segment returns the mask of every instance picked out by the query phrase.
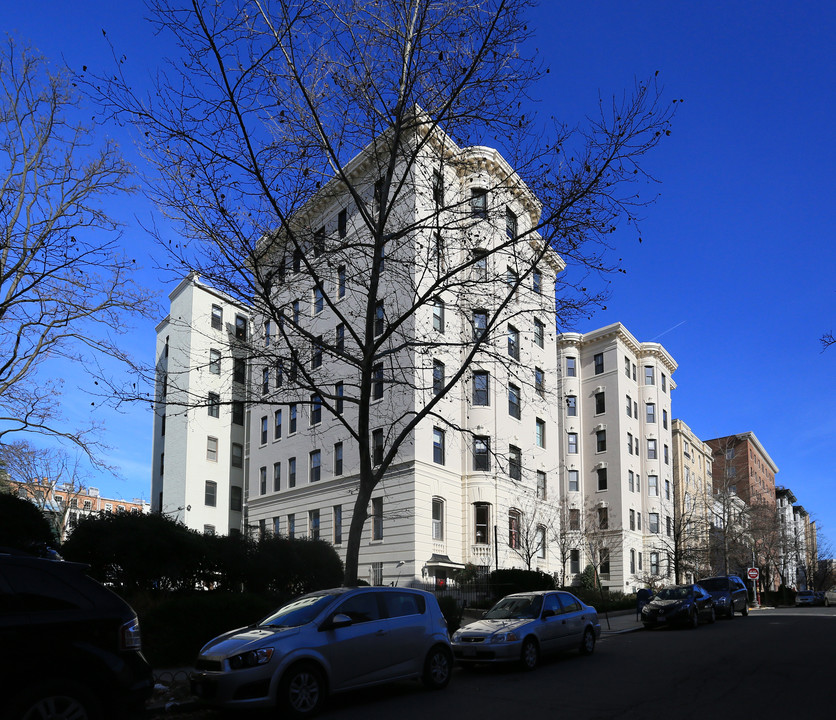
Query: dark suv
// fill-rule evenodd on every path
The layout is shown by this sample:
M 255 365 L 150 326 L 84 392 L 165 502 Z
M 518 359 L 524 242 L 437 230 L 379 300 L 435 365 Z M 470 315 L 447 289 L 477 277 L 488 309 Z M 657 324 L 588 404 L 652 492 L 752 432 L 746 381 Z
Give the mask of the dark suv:
M 741 577 L 734 575 L 705 578 L 698 581 L 701 586 L 712 595 L 717 615 L 732 618 L 737 610 L 744 616 L 748 615 L 748 591 Z
M 151 669 L 141 652 L 139 626 L 136 614 L 124 600 L 85 574 L 85 565 L 18 554 L 0 550 L 0 718 L 11 720 L 22 718 L 71 718 L 79 720 L 124 717 L 143 707 L 153 688 Z

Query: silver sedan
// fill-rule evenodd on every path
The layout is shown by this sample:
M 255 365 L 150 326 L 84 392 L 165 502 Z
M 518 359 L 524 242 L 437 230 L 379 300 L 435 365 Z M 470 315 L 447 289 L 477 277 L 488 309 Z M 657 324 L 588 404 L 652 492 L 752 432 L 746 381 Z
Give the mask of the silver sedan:
M 577 649 L 583 654 L 592 654 L 601 631 L 596 609 L 587 605 L 570 593 L 563 591 L 537 591 L 509 595 L 498 602 L 479 620 L 466 626 L 454 633 L 452 643 L 455 659 L 462 664 L 494 663 L 518 661 L 524 669 L 531 670 L 536 667 L 542 655 L 569 649 Z

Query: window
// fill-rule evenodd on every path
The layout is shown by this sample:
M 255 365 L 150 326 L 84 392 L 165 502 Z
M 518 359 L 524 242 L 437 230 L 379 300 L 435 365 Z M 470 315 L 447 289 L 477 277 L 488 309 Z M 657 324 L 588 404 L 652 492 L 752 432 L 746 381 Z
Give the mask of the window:
M 670 516 L 666 516 L 666 533 L 668 537 L 672 537 L 672 520 Z
M 607 447 L 606 440 L 606 430 L 600 430 L 596 432 L 596 452 L 602 452 L 606 451 Z
M 664 429 L 668 429 L 668 411 L 665 409 L 662 410 L 662 415 L 663 427 Z
M 243 492 L 241 486 L 230 486 L 230 510 L 236 512 L 241 512 L 243 503 Z
M 267 491 L 267 470 L 266 466 L 259 467 L 259 495 L 265 495 Z
M 335 384 L 335 410 L 338 416 L 343 414 L 344 408 L 344 390 L 342 381 Z
M 598 527 L 602 530 L 608 529 L 608 507 L 598 507 L 597 510 Z
M 473 455 L 474 471 L 481 472 L 489 472 L 491 468 L 490 457 L 490 438 L 486 436 L 474 436 L 473 443 Z
M 473 327 L 474 341 L 477 341 L 485 337 L 487 331 L 488 319 L 488 315 L 486 311 L 482 310 L 477 310 L 473 312 Z
M 570 573 L 576 574 L 580 572 L 580 551 L 577 549 L 571 549 L 570 552 Z
M 231 407 L 232 423 L 236 425 L 243 426 L 244 424 L 244 405 L 243 401 L 237 400 L 233 400 L 231 403 Z
M 486 545 L 490 544 L 490 536 L 489 532 L 490 522 L 490 505 L 486 503 L 474 503 L 474 543 Z
M 490 374 L 485 371 L 475 371 L 473 375 L 473 405 L 478 406 L 488 406 L 490 402 L 489 388 L 490 382 Z
M 624 366 L 625 374 L 628 378 L 629 380 L 630 376 L 630 370 L 631 364 L 629 356 L 625 356 L 624 359 Z
M 536 418 L 535 425 L 535 443 L 537 447 L 545 448 L 546 444 L 546 425 L 545 421 L 539 418 Z
M 333 471 L 335 476 L 340 476 L 343 472 L 343 442 L 339 442 L 334 444 L 334 462 Z
M 538 470 L 536 474 L 536 496 L 538 499 L 545 500 L 547 499 L 547 476 L 545 472 Z
M 442 499 L 438 498 L 433 498 L 431 511 L 432 513 L 432 539 L 435 541 L 442 541 L 444 538 L 444 529 L 443 525 L 444 517 L 444 503 Z
M 206 459 L 211 462 L 217 462 L 218 458 L 218 442 L 217 438 L 213 437 L 207 437 L 207 446 Z
M 542 275 L 540 271 L 535 268 L 532 273 L 532 289 L 534 293 L 539 294 L 542 292 Z
M 626 397 L 626 413 L 628 417 L 632 417 L 632 403 L 631 398 L 628 394 Z
M 536 534 L 536 557 L 543 560 L 546 556 L 546 530 L 544 526 L 541 525 L 537 527 Z
M 212 481 L 206 481 L 205 485 L 204 502 L 206 506 L 215 507 L 217 503 L 217 483 Z
M 635 575 L 636 571 L 636 553 L 635 549 L 630 549 L 630 573 Z
M 342 209 L 338 215 L 338 220 L 337 224 L 338 228 L 338 235 L 340 239 L 345 238 L 347 233 L 347 209 Z
M 544 372 L 540 367 L 535 367 L 534 372 L 534 382 L 535 392 L 541 397 L 545 397 L 545 387 Z
M 247 321 L 245 317 L 240 315 L 236 315 L 235 328 L 235 333 L 236 339 L 243 340 L 247 340 Z
M 216 532 L 215 526 L 211 524 L 204 524 L 203 529 L 203 533 L 206 535 L 214 536 Z
M 508 520 L 509 536 L 508 543 L 511 548 L 518 549 L 521 547 L 521 537 L 520 533 L 521 527 L 521 511 L 514 509 L 510 509 L 508 515 Z
M 508 455 L 508 474 L 512 480 L 519 481 L 522 479 L 522 459 L 521 448 L 510 444 Z
M 271 340 L 271 322 L 268 320 L 264 322 L 264 341 L 265 347 L 269 347 Z
M 654 475 L 648 475 L 647 482 L 647 491 L 649 496 L 658 496 L 658 476 Z
M 636 492 L 641 492 L 641 478 L 640 474 L 637 473 L 635 476 L 636 488 Z M 640 528 L 640 522 L 639 524 L 639 530 Z
M 654 368 L 651 366 L 645 366 L 644 370 L 645 372 L 645 385 L 655 385 L 655 377 Z
M 319 257 L 324 252 L 325 246 L 326 231 L 324 226 L 314 231 L 313 240 L 314 257 Z
M 310 425 L 313 426 L 320 424 L 322 419 L 322 398 L 318 395 L 311 395 Z
M 215 349 L 210 349 L 209 354 L 209 372 L 213 374 L 219 375 L 221 370 L 221 352 Z
M 244 358 L 233 358 L 233 381 L 237 383 L 244 384 L 246 381 L 246 362 Z
M 444 333 L 445 329 L 445 305 L 442 299 L 437 297 L 433 300 L 433 329 L 440 333 Z
M 383 497 L 372 498 L 372 540 L 383 540 Z
M 268 434 L 268 416 L 262 416 L 260 422 L 260 444 L 264 446 L 267 442 Z
M 513 325 L 508 325 L 508 355 L 516 360 L 519 360 L 519 332 Z
M 506 207 L 505 221 L 506 229 L 506 236 L 510 239 L 514 240 L 517 236 L 518 228 L 518 220 L 516 215 L 513 211 Z
M 277 492 L 281 490 L 281 462 L 277 462 L 273 464 L 273 491 Z
M 280 409 L 274 412 L 274 440 L 281 439 L 282 435 L 282 410 Z
M 629 529 L 631 530 L 635 530 L 635 510 L 631 509 L 629 511 Z
M 298 325 L 300 318 L 300 301 L 295 299 L 292 303 L 292 320 L 294 325 Z
M 207 408 L 209 417 L 219 418 L 220 408 L 220 396 L 216 393 L 211 393 L 211 391 L 208 395 Z
M 375 363 L 373 366 L 372 381 L 372 400 L 379 400 L 383 398 L 384 389 L 383 368 L 383 363 Z
M 568 433 L 568 448 L 567 452 L 570 454 L 578 454 L 578 437 L 577 433 Z
M 594 374 L 598 375 L 604 373 L 604 357 L 603 353 L 598 353 L 594 355 Z
M 346 267 L 342 265 L 338 267 L 337 276 L 337 292 L 338 298 L 343 298 L 346 293 Z
M 478 218 L 487 218 L 487 190 L 480 188 L 473 188 L 471 191 L 471 216 Z
M 649 533 L 659 534 L 659 514 L 652 512 L 648 514 L 649 524 Z
M 608 483 L 607 468 L 599 468 L 596 470 L 597 478 L 597 488 L 600 492 L 608 489 Z
M 313 450 L 309 456 L 309 482 L 313 483 L 318 482 L 321 478 L 321 450 Z
M 216 305 L 212 305 L 211 310 L 211 327 L 214 329 L 221 330 L 223 322 L 223 310 L 221 306 Z
M 650 552 L 650 573 L 653 575 L 659 575 L 659 552 Z
M 445 430 L 434 426 L 433 431 L 433 461 L 438 464 L 443 465 L 445 464 Z
M 577 397 L 571 395 L 566 397 L 567 416 L 573 417 L 577 416 Z
M 473 251 L 473 273 L 475 278 L 485 280 L 487 276 L 488 269 L 487 264 L 488 257 L 486 251 L 479 249 Z
M 601 414 L 605 412 L 605 392 L 599 392 L 595 394 L 595 414 Z
M 342 505 L 334 505 L 333 510 L 334 542 L 335 546 L 341 544 L 342 540 Z
M 661 389 L 663 392 L 667 392 L 667 379 L 664 373 L 662 373 L 661 376 Z
M 632 454 L 633 452 L 632 447 L 633 449 L 633 437 L 631 433 L 627 433 L 627 450 L 628 454 Z
M 671 492 L 670 494 L 671 485 L 670 480 L 665 479 L 665 499 L 670 501 L 671 497 Z
M 541 348 L 544 347 L 545 325 L 540 321 L 536 319 L 534 321 L 534 340 L 535 344 Z
M 289 434 L 295 434 L 297 427 L 297 404 L 293 403 L 289 405 Z
M 262 368 L 262 380 L 261 389 L 262 395 L 266 395 L 269 391 L 269 368 Z
M 231 448 L 231 467 L 242 468 L 243 466 L 243 445 L 236 443 L 232 443 Z
M 294 488 L 296 485 L 296 457 L 288 458 L 288 488 Z
M 663 447 L 663 459 L 665 464 L 670 464 L 669 449 L 669 447 L 666 443 Z
M 654 403 L 646 403 L 646 423 L 655 423 L 656 412 Z
M 445 368 L 444 363 L 434 359 L 433 364 L 433 394 L 438 395 L 442 394 L 445 384 Z
M 657 441 L 654 439 L 647 439 L 647 459 L 657 459 Z
M 574 492 L 579 491 L 579 471 L 573 469 L 568 471 L 568 490 Z
M 166 416 L 164 413 L 161 417 L 161 436 L 165 436 L 166 432 Z
M 309 511 L 309 537 L 317 541 L 320 537 L 320 509 L 313 509 Z
M 375 308 L 374 333 L 375 336 L 381 335 L 384 331 L 384 324 L 385 320 L 384 309 L 384 305 L 383 301 L 377 301 Z
M 293 271 L 297 273 L 301 272 L 302 260 L 302 251 L 298 249 L 294 249 L 292 259 L 292 265 Z
M 383 437 L 383 429 L 377 429 L 372 431 L 372 440 L 373 462 L 374 465 L 380 465 L 383 461 L 384 450 Z
M 514 289 L 518 286 L 519 282 L 519 276 L 517 272 L 511 267 L 507 267 L 506 274 L 506 283 L 509 287 L 509 292 L 514 292 Z
M 566 357 L 566 375 L 569 377 L 576 377 L 576 358 L 572 357 Z
M 521 417 L 521 399 L 519 387 L 513 384 L 509 384 L 508 389 L 508 412 L 510 416 L 519 420 Z
M 283 386 L 283 362 L 280 360 L 276 362 L 275 371 L 275 375 L 276 379 L 275 386 L 277 389 Z
M 288 514 L 287 519 L 287 534 L 289 538 L 294 538 L 296 531 L 295 514 Z
M 323 352 L 322 346 L 323 344 L 323 335 L 319 335 L 311 341 L 311 366 L 313 370 L 322 366 Z
M 432 195 L 435 206 L 440 207 L 444 205 L 444 178 L 441 170 L 433 170 L 432 189 Z
M 632 493 L 635 489 L 635 478 L 633 470 L 628 471 L 628 490 Z
M 609 549 L 603 548 L 600 551 L 600 574 L 605 577 L 609 575 L 610 571 L 610 553 Z

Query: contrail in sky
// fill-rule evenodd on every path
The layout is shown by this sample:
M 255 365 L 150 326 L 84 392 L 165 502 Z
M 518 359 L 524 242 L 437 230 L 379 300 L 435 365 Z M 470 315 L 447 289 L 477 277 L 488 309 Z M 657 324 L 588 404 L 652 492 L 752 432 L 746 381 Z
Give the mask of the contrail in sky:
M 677 324 L 661 333 L 652 339 L 651 342 L 655 341 L 659 338 L 677 328 L 682 325 L 687 321 L 685 319 Z

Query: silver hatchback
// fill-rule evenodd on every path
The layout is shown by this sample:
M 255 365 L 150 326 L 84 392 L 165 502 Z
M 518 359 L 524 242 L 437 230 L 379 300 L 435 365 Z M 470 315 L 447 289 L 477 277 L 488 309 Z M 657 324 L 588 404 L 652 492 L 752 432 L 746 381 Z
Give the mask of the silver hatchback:
M 461 664 L 493 663 L 518 661 L 524 669 L 531 670 L 537 666 L 541 655 L 558 651 L 577 648 L 582 654 L 592 654 L 601 631 L 596 610 L 570 593 L 563 591 L 537 591 L 510 595 L 497 602 L 481 619 L 455 632 L 452 639 L 454 656 Z
M 231 631 L 212 640 L 201 649 L 191 677 L 192 692 L 201 702 L 226 708 L 258 708 L 278 706 L 292 716 L 309 716 L 317 712 L 328 694 L 402 679 L 419 678 L 431 689 L 442 689 L 449 683 L 453 663 L 446 623 L 434 596 L 423 591 L 405 588 L 366 587 L 325 590 L 298 597 L 255 625 Z

